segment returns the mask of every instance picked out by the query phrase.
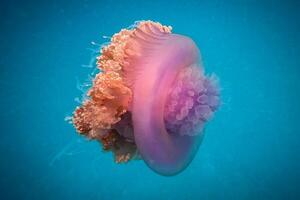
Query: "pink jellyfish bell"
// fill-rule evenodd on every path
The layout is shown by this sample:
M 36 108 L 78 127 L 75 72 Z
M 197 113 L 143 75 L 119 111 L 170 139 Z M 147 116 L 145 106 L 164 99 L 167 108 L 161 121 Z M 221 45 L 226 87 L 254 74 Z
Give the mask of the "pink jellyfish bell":
M 137 158 L 142 158 L 151 169 L 162 175 L 174 175 L 186 168 L 193 158 L 202 140 L 204 125 L 212 116 L 219 104 L 219 92 L 215 76 L 205 77 L 199 50 L 193 40 L 185 36 L 171 33 L 171 27 L 164 26 L 159 23 L 150 21 L 139 21 L 133 29 L 123 29 L 112 37 L 110 44 L 102 48 L 97 64 L 101 72 L 97 74 L 90 89 L 87 94 L 87 99 L 74 111 L 73 122 L 78 132 L 85 135 L 91 139 L 96 139 L 100 141 L 104 150 L 113 152 L 116 162 L 125 162 Z

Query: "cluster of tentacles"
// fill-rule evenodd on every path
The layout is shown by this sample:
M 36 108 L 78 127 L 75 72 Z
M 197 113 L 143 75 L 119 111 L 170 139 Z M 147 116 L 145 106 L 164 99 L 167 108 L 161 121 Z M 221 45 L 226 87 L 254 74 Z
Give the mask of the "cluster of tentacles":
M 150 21 L 144 21 L 137 24 L 137 26 L 131 29 L 123 29 L 111 38 L 111 42 L 100 50 L 100 55 L 97 60 L 97 67 L 101 70 L 93 80 L 93 84 L 87 93 L 87 97 L 84 101 L 81 106 L 77 107 L 73 114 L 72 122 L 79 133 L 84 135 L 90 139 L 95 139 L 102 143 L 103 150 L 108 151 L 112 151 L 115 157 L 115 162 L 126 162 L 133 158 L 137 158 L 138 154 L 133 135 L 130 108 L 132 97 L 132 92 L 130 80 L 126 76 L 130 70 L 130 62 L 128 58 L 133 56 L 137 51 L 134 49 L 139 47 L 136 43 L 137 36 L 150 28 L 158 30 L 158 32 L 167 33 L 171 33 L 171 27 L 164 26 L 159 23 Z

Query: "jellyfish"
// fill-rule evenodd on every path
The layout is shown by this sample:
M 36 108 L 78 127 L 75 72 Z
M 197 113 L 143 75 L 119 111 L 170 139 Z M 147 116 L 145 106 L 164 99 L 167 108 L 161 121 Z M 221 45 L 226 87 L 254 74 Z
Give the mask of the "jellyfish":
M 76 108 L 73 114 L 72 122 L 78 132 L 90 139 L 94 139 L 100 142 L 104 151 L 112 152 L 117 163 L 125 163 L 131 160 L 142 159 L 154 171 L 162 175 L 168 176 L 175 175 L 183 171 L 190 163 L 194 157 L 203 138 L 205 125 L 212 117 L 219 105 L 219 93 L 218 80 L 215 75 L 209 76 L 205 75 L 200 52 L 193 40 L 189 37 L 172 33 L 172 26 L 164 26 L 158 22 L 148 21 L 139 21 L 131 28 L 123 29 L 111 37 L 110 43 L 102 47 L 97 58 L 97 67 L 100 71 L 94 78 L 91 87 L 88 91 L 82 104 Z

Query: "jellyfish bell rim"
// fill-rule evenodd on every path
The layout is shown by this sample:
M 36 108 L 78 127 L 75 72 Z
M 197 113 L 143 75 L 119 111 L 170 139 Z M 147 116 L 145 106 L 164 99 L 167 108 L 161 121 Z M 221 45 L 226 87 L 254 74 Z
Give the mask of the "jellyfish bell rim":
M 183 163 L 185 164 L 183 165 L 178 168 L 173 168 L 173 170 L 170 170 L 170 168 L 166 170 L 164 169 L 160 169 L 156 167 L 153 167 L 153 164 L 151 160 L 148 160 L 143 157 L 143 155 L 141 155 L 145 164 L 153 171 L 158 174 L 167 177 L 169 177 L 177 175 L 184 171 L 192 162 L 195 158 L 195 154 L 196 155 L 205 136 L 205 134 L 204 132 L 200 134 L 195 136 L 179 136 L 182 137 L 196 137 L 195 141 L 197 141 L 194 145 L 193 149 L 194 148 L 186 159 L 189 161 Z
M 157 129 L 162 135 L 158 138 L 163 138 L 167 137 L 167 139 L 160 144 L 155 145 L 161 147 L 161 149 L 169 142 L 173 140 L 176 142 L 172 145 L 169 146 L 173 146 L 173 151 L 177 146 L 177 150 L 181 148 L 183 149 L 185 155 L 181 155 L 177 153 L 176 160 L 179 162 L 163 163 L 165 164 L 155 162 L 155 159 L 149 157 L 149 151 L 144 148 L 149 145 L 150 141 L 142 136 L 142 138 L 138 136 L 138 129 L 136 125 L 134 125 L 135 135 L 134 134 L 136 144 L 140 154 L 147 166 L 155 172 L 161 175 L 166 176 L 173 176 L 178 174 L 188 167 L 194 158 L 203 139 L 204 135 L 203 131 L 197 135 L 192 136 L 186 135 L 180 135 L 176 134 L 168 133 L 164 123 L 160 123 L 159 126 L 161 126 Z M 137 120 L 148 121 L 144 116 L 141 119 L 140 114 L 136 114 L 134 108 L 132 113 L 133 121 L 137 122 Z M 156 125 L 151 125 L 145 130 L 149 130 L 154 127 Z M 161 122 L 163 122 L 163 116 L 160 116 Z M 164 113 L 164 106 L 162 107 L 163 111 L 158 113 Z M 158 119 L 159 117 L 154 116 L 153 119 Z M 153 108 L 149 110 L 157 110 Z M 165 102 L 163 100 L 162 106 Z M 141 124 L 139 122 L 135 124 Z M 163 151 L 159 153 L 164 153 Z M 153 146 L 156 144 L 154 143 Z
M 163 45 L 160 50 L 152 55 L 152 63 L 151 67 L 143 66 L 143 70 L 140 71 L 140 77 L 137 77 L 133 91 L 133 100 L 132 113 L 134 129 L 134 135 L 138 150 L 146 163 L 150 168 L 159 174 L 169 176 L 177 174 L 187 167 L 194 157 L 202 140 L 200 136 L 190 136 L 172 135 L 167 132 L 163 118 L 164 111 L 167 95 L 166 91 L 176 79 L 178 74 L 181 69 L 194 65 L 198 66 L 201 71 L 201 65 L 199 57 L 200 52 L 191 38 L 184 36 L 175 34 L 171 34 L 159 45 Z M 160 51 L 164 52 L 165 56 L 161 56 Z

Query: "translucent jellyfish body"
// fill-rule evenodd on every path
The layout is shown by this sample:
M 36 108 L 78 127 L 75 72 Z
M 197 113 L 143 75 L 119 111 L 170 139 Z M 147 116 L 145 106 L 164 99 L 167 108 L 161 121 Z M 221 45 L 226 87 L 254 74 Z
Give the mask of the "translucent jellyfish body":
M 97 62 L 100 72 L 96 76 L 90 89 L 87 94 L 88 98 L 74 111 L 73 123 L 78 132 L 92 139 L 96 139 L 100 141 L 104 150 L 113 152 L 116 162 L 126 162 L 135 158 L 142 158 L 150 168 L 162 175 L 174 175 L 186 168 L 193 158 L 201 142 L 203 134 L 203 129 L 207 121 L 211 119 L 219 104 L 219 92 L 214 75 L 210 77 L 205 76 L 201 61 L 200 53 L 194 42 L 189 37 L 171 33 L 171 27 L 162 25 L 156 22 L 148 21 L 140 21 L 131 29 L 123 29 L 112 37 L 110 44 L 102 48 Z

